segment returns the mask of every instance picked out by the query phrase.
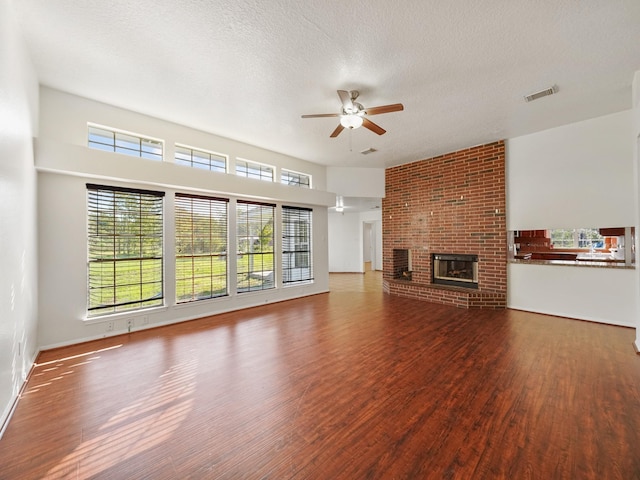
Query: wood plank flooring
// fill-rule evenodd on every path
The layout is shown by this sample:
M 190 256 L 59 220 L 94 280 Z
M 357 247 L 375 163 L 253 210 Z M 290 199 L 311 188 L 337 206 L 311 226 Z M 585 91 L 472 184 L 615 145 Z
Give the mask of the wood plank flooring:
M 0 447 L 0 479 L 13 479 L 599 479 L 640 479 L 640 358 L 633 349 L 634 330 L 516 311 L 464 310 L 381 294 L 381 273 L 331 275 L 331 293 L 201 319 L 41 353 Z

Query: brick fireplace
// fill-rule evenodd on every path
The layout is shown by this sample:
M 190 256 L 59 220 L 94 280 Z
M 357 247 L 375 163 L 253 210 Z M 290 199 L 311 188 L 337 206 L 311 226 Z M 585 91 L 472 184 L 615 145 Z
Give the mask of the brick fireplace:
M 386 169 L 386 196 L 382 203 L 383 231 L 383 274 L 385 291 L 391 294 L 467 308 L 504 308 L 506 304 L 507 239 L 505 209 L 506 205 L 505 178 L 505 144 L 500 141 Z M 434 278 L 433 266 L 434 254 L 471 256 L 477 259 L 476 282 L 472 285 L 441 282 Z M 411 260 L 410 275 L 398 277 L 398 251 L 407 251 Z

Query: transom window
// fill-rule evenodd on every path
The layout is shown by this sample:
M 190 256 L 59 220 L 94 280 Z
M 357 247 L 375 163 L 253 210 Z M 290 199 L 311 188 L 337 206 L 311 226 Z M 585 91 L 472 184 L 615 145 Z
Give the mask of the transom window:
M 87 184 L 88 198 L 88 315 L 94 316 L 133 310 L 163 305 L 163 192 Z
M 227 295 L 227 199 L 215 198 L 182 194 L 175 194 L 175 205 L 176 299 L 178 303 L 207 299 Z
M 89 125 L 88 130 L 88 146 L 91 148 L 154 160 L 162 161 L 163 157 L 163 142 L 159 140 L 123 132 L 105 127 L 100 127 L 93 125 Z
M 281 183 L 288 185 L 306 188 L 310 188 L 311 184 L 311 176 L 304 174 L 291 171 L 283 169 L 281 172 Z
M 192 148 L 176 144 L 175 147 L 175 163 L 179 165 L 183 165 L 195 168 L 203 169 L 225 173 L 227 170 L 227 156 L 220 154 Z
M 274 167 L 242 159 L 236 159 L 236 175 L 266 181 L 274 182 Z
M 312 210 L 306 208 L 282 206 L 282 256 L 283 284 L 291 284 L 303 282 L 309 282 L 313 280 L 313 272 L 311 242 Z
M 237 289 L 238 293 L 274 288 L 275 284 L 274 277 L 274 219 L 275 205 L 238 200 L 237 205 L 237 244 L 238 248 L 237 257 Z

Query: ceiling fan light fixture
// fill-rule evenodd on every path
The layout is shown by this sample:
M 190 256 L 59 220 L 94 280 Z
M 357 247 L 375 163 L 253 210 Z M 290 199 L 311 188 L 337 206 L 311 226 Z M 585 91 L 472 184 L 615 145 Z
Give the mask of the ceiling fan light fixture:
M 357 128 L 363 125 L 363 120 L 362 116 L 355 114 L 351 114 L 347 115 L 341 115 L 340 122 L 343 127 L 352 129 Z

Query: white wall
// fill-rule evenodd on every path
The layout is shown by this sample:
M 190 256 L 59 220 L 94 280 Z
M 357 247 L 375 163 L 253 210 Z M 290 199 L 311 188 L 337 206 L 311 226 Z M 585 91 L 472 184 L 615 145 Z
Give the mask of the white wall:
M 328 215 L 329 253 L 329 271 L 338 273 L 359 273 L 364 272 L 364 237 L 364 223 L 371 224 L 375 245 L 375 252 L 376 258 L 372 260 L 372 269 L 382 270 L 382 226 L 381 211 L 370 211 L 368 212 L 339 213 L 333 212 Z
M 363 257 L 362 223 L 360 220 L 360 214 L 356 212 L 352 213 L 342 212 L 344 213 L 332 213 L 328 215 L 329 252 L 329 271 L 342 273 L 347 272 L 364 272 Z
M 360 221 L 371 225 L 372 236 L 372 240 L 374 243 L 375 258 L 371 259 L 373 270 L 378 270 L 382 271 L 383 267 L 382 242 L 382 214 L 381 210 L 371 210 L 373 211 L 362 212 L 360 215 Z
M 625 111 L 516 138 L 507 141 L 507 229 L 512 230 L 562 228 L 623 227 L 636 225 L 636 196 L 635 192 L 632 135 L 632 111 Z M 622 325 L 635 325 L 638 308 L 638 277 L 633 270 L 522 264 L 510 263 L 508 267 L 508 306 L 512 308 Z
M 322 168 L 280 155 L 96 102 L 44 88 L 41 92 L 41 134 L 37 142 L 36 166 L 38 170 L 39 282 L 40 320 L 38 328 L 38 340 L 42 349 L 125 332 L 128 319 L 133 321 L 135 330 L 252 306 L 328 291 L 328 268 L 327 207 L 334 204 L 334 195 L 328 192 L 300 188 L 179 166 L 168 161 L 160 162 L 95 150 L 85 146 L 87 139 L 87 122 L 95 122 L 166 140 L 167 151 L 176 141 L 211 150 L 312 174 L 316 186 L 325 182 Z M 228 196 L 232 203 L 238 198 L 253 198 L 272 201 L 279 206 L 285 204 L 310 206 L 313 210 L 314 281 L 312 285 L 284 287 L 258 292 L 245 293 L 221 298 L 179 305 L 174 302 L 175 269 L 172 261 L 173 195 L 176 191 L 211 193 Z M 165 244 L 165 264 L 166 306 L 149 311 L 125 314 L 86 321 L 86 254 L 86 182 L 159 189 L 165 192 L 165 230 L 168 234 Z M 108 331 L 108 324 L 112 320 L 115 324 L 114 331 Z M 279 224 L 276 220 L 276 238 L 279 238 Z M 230 232 L 230 245 L 234 244 L 234 233 Z M 281 246 L 276 241 L 276 256 Z
M 381 212 L 346 212 L 342 213 L 332 212 L 329 216 L 329 266 L 330 272 L 364 272 L 365 254 L 363 244 L 363 222 L 371 223 L 375 241 L 376 258 L 371 260 L 373 269 L 382 270 L 382 239 Z M 327 167 L 327 190 L 345 197 L 380 198 L 385 197 L 385 170 L 380 168 Z
M 37 80 L 21 37 L 13 21 L 14 15 L 9 0 L 0 0 L 0 273 L 0 437 L 20 389 L 37 353 L 36 329 L 37 321 L 37 277 L 36 216 L 35 206 L 36 192 L 36 176 L 33 164 L 32 139 L 36 133 L 38 93 Z
M 633 153 L 635 172 L 635 190 L 636 196 L 635 200 L 636 210 L 636 219 L 635 224 L 636 228 L 636 232 L 640 232 L 640 71 L 637 71 L 634 76 L 632 84 L 632 113 L 633 117 L 632 126 L 632 133 Z M 640 352 L 640 311 L 636 316 L 636 339 L 635 343 L 637 352 Z M 636 234 L 636 252 L 640 252 L 640 238 Z M 636 279 L 640 288 L 640 269 L 637 269 Z M 640 305 L 640 289 L 636 289 L 636 295 L 638 304 Z
M 327 167 L 327 190 L 346 197 L 383 198 L 385 195 L 385 170 L 380 168 L 364 168 L 342 167 Z

